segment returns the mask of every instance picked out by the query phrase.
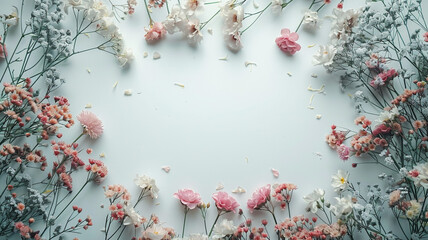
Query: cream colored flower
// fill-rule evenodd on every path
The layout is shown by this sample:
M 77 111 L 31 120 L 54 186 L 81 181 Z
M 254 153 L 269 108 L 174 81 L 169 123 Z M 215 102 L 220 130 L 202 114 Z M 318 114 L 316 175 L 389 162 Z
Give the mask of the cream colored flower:
M 314 65 L 322 65 L 325 67 L 326 67 L 332 64 L 333 62 L 334 57 L 337 52 L 337 50 L 334 46 L 330 45 L 324 46 L 321 45 L 317 54 L 313 56 L 313 60 L 312 61 Z
M 318 206 L 320 206 L 320 203 L 318 203 L 324 199 L 325 191 L 322 189 L 317 189 L 308 195 L 303 197 L 303 199 L 308 203 L 307 208 L 307 210 L 313 212 L 311 213 L 316 213 L 318 210 Z
M 152 198 L 157 198 L 159 190 L 156 184 L 155 180 L 147 176 L 143 175 L 142 176 L 138 175 L 137 176 L 134 180 L 134 183 L 141 188 L 149 190 Z
M 331 182 L 332 186 L 336 192 L 340 192 L 346 189 L 348 185 L 348 182 L 349 172 L 341 170 L 338 170 L 337 174 L 332 176 L 332 180 Z

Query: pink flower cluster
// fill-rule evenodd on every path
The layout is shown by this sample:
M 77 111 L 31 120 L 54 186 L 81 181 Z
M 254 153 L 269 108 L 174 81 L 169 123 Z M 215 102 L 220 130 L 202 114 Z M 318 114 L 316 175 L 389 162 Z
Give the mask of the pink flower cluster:
M 220 191 L 213 194 L 212 197 L 214 200 L 216 204 L 217 209 L 220 211 L 230 212 L 231 211 L 235 213 L 237 207 L 238 209 L 239 205 L 236 200 L 236 199 L 229 195 L 225 192 Z
M 284 52 L 288 54 L 293 55 L 298 51 L 302 48 L 301 47 L 297 42 L 298 38 L 299 40 L 299 36 L 296 32 L 292 32 L 287 28 L 285 28 L 281 30 L 281 36 L 277 38 L 276 39 L 275 41 L 279 48 Z
M 150 29 L 145 29 L 146 32 L 145 36 L 144 36 L 147 42 L 152 42 L 152 43 L 160 40 L 165 37 L 166 33 L 166 30 L 163 24 L 159 22 L 157 22 L 150 26 Z
M 326 136 L 326 141 L 329 145 L 331 148 L 335 149 L 343 143 L 346 138 L 346 132 L 342 131 L 338 131 L 337 132 L 335 124 L 331 126 L 332 131 L 330 134 Z
M 178 192 L 173 194 L 174 197 L 180 200 L 181 203 L 185 206 L 190 209 L 193 209 L 203 202 L 201 202 L 201 199 L 200 194 L 193 191 L 194 190 L 188 189 L 180 189 Z
M 33 239 L 37 240 L 41 239 L 38 233 L 39 232 L 33 232 L 31 228 L 27 225 L 21 222 L 17 222 L 15 223 L 15 227 L 19 232 L 23 239 Z
M 272 198 L 273 197 L 279 202 L 282 209 L 285 209 L 288 204 L 290 203 L 292 197 L 293 191 L 297 189 L 297 186 L 293 184 L 289 183 L 284 183 L 282 184 L 274 185 L 274 193 L 272 194 Z
M 302 216 L 294 216 L 296 217 L 286 219 L 280 223 L 275 226 L 275 230 L 280 234 L 281 238 L 293 240 L 304 239 L 336 239 L 344 236 L 347 232 L 347 228 L 345 224 L 334 223 L 330 225 L 323 224 L 316 226 L 317 218 L 313 217 L 312 219 Z
M 69 104 L 67 99 L 63 97 L 54 97 L 55 103 L 57 103 L 52 105 L 49 103 L 40 104 L 38 108 L 42 111 L 37 116 L 42 124 L 43 125 L 42 138 L 48 141 L 49 137 L 57 132 L 58 128 L 57 124 L 61 123 L 63 125 L 67 128 L 70 128 L 74 124 L 74 120 L 72 119 L 72 115 L 69 111 Z M 56 136 L 59 137 L 63 136 L 60 134 Z M 45 96 L 48 97 L 50 96 Z
M 389 69 L 387 65 L 386 64 L 386 60 L 383 58 L 378 57 L 376 54 L 372 54 L 370 60 L 366 61 L 366 65 L 369 69 L 375 76 L 374 77 L 370 83 L 371 86 L 375 88 L 385 85 L 399 75 L 395 69 Z
M 107 175 L 108 171 L 107 168 L 102 161 L 99 160 L 89 159 L 89 164 L 85 166 L 86 171 L 91 172 L 93 173 L 92 178 L 95 182 L 99 183 L 104 180 L 104 179 Z
M 248 199 L 247 204 L 247 206 L 251 213 L 255 209 L 259 209 L 262 207 L 270 200 L 271 186 L 270 184 L 269 184 L 265 186 L 257 189 L 252 195 L 252 198 Z
M 18 164 L 20 164 L 24 161 L 26 161 L 34 163 L 42 163 L 40 168 L 43 172 L 44 171 L 47 165 L 46 158 L 43 154 L 41 150 L 37 150 L 33 151 L 32 150 L 28 144 L 24 144 L 23 147 L 16 146 L 9 144 L 4 144 L 0 150 L 0 155 L 3 156 L 10 156 L 10 158 L 15 160 Z
M 262 220 L 262 224 L 264 227 L 252 227 L 251 229 L 252 224 L 252 220 L 251 219 L 247 219 L 244 223 L 240 224 L 234 234 L 232 239 L 245 239 L 248 233 L 249 233 L 249 239 L 260 240 L 265 240 L 269 239 L 269 236 L 267 232 L 265 232 L 265 226 L 268 224 L 267 220 L 265 219 Z
M 109 206 L 109 209 L 111 213 L 112 218 L 115 220 L 120 220 L 124 218 L 125 217 L 125 213 L 123 207 L 124 206 L 120 203 L 116 203 Z
M 109 185 L 107 189 L 106 188 L 104 193 L 106 197 L 112 199 L 112 201 L 119 199 L 124 200 L 122 201 L 126 202 L 130 201 L 131 196 L 126 188 L 121 185 L 117 185 Z
M 51 144 L 51 145 L 53 152 L 55 156 L 60 156 L 60 155 L 64 156 L 66 160 L 71 160 L 71 168 L 76 169 L 85 165 L 85 164 L 80 158 L 78 155 L 78 150 L 77 152 L 78 144 L 76 143 L 71 144 L 67 144 L 63 141 L 57 142 L 53 140 L 52 139 Z M 54 161 L 54 169 L 58 168 L 58 163 Z M 65 171 L 65 165 L 64 165 L 59 166 L 64 168 L 63 170 Z M 59 174 L 58 170 L 55 171 Z

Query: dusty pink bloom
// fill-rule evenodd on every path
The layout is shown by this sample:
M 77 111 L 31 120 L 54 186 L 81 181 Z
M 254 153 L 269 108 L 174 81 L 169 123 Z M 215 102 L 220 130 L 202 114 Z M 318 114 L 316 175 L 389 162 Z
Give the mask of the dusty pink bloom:
M 428 42 L 428 32 L 425 32 L 423 36 L 424 37 L 424 41 L 427 42 Z
M 190 209 L 194 209 L 195 207 L 201 203 L 201 198 L 199 194 L 190 189 L 181 189 L 176 193 L 174 193 L 174 197 L 180 200 L 182 204 L 186 206 Z
M 249 207 L 250 212 L 253 212 L 254 209 L 258 209 L 263 206 L 266 202 L 270 200 L 271 185 L 269 184 L 265 186 L 260 188 L 259 188 L 253 193 L 252 198 L 248 199 L 247 204 L 248 209 Z
M 77 118 L 84 127 L 85 128 L 85 132 L 93 139 L 95 139 L 101 136 L 103 132 L 103 128 L 101 120 L 93 113 L 88 111 L 82 111 L 77 117 Z
M 146 29 L 144 30 L 148 33 L 145 34 L 145 38 L 147 42 L 155 42 L 161 39 L 165 36 L 166 32 L 166 30 L 163 24 L 159 22 L 157 22 L 153 24 L 150 29 Z
M 349 147 L 343 144 L 342 144 L 337 148 L 337 152 L 340 158 L 340 159 L 344 160 L 348 160 L 349 159 L 349 155 L 350 151 Z
M 0 58 L 4 58 L 3 59 L 7 56 L 7 52 L 6 47 L 5 45 L 1 43 L 2 39 L 0 36 Z
M 286 28 L 285 28 L 281 30 L 281 36 L 277 38 L 276 39 L 275 41 L 279 48 L 284 52 L 291 55 L 295 54 L 295 53 L 301 49 L 301 46 L 296 42 L 299 38 L 298 34 L 294 32 L 290 32 L 290 30 Z
M 235 209 L 240 206 L 239 205 L 236 200 L 236 199 L 229 195 L 225 192 L 220 191 L 213 194 L 212 197 L 214 200 L 216 204 L 217 209 L 229 212 L 230 211 L 236 212 Z
M 401 192 L 400 190 L 396 190 L 392 192 L 391 191 L 389 198 L 389 205 L 392 206 L 393 206 L 400 200 L 401 196 Z

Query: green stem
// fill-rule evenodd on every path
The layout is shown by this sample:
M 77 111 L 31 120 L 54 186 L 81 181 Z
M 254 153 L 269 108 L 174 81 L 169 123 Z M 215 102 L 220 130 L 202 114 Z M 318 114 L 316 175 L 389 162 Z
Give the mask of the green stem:
M 183 223 L 182 234 L 182 238 L 184 238 L 185 228 L 187 214 L 189 210 L 187 206 L 185 208 L 184 220 Z
M 219 212 L 210 230 L 208 237 L 210 237 L 212 233 L 214 227 L 218 220 L 220 216 L 220 212 Z

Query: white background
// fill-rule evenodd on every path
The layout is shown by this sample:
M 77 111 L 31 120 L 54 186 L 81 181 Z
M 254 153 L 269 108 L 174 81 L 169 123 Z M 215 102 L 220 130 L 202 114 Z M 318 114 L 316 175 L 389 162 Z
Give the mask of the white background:
M 331 21 L 322 18 L 321 28 L 313 32 L 299 30 L 301 51 L 290 57 L 280 51 L 274 42 L 282 28 L 289 28 L 294 32 L 310 0 L 300 0 L 292 3 L 277 17 L 269 9 L 242 37 L 244 48 L 236 54 L 229 51 L 224 44 L 221 32 L 221 18 L 217 17 L 204 30 L 204 39 L 198 47 L 191 47 L 179 36 L 169 36 L 157 44 L 149 45 L 144 40 L 144 28 L 149 24 L 143 1 L 139 1 L 135 14 L 119 24 L 127 45 L 134 50 L 135 59 L 127 69 L 121 69 L 113 57 L 102 52 L 94 52 L 80 55 L 63 64 L 60 71 L 67 81 L 54 95 L 63 95 L 69 98 L 72 113 L 76 115 L 84 109 L 86 104 L 92 104 L 91 111 L 97 114 L 103 122 L 105 131 L 101 138 L 95 141 L 84 139 L 83 144 L 94 149 L 93 157 L 105 152 L 106 157 L 102 159 L 109 167 L 109 177 L 100 185 L 119 184 L 126 186 L 137 198 L 137 187 L 132 183 L 136 174 L 145 174 L 156 179 L 160 191 L 158 199 L 139 206 L 137 210 L 147 218 L 152 213 L 157 214 L 165 226 L 175 227 L 177 233 L 181 233 L 183 208 L 172 195 L 180 188 L 190 188 L 200 193 L 204 202 L 213 202 L 211 196 L 220 182 L 228 193 L 240 185 L 248 192 L 244 194 L 233 194 L 238 200 L 242 208 L 246 210 L 246 202 L 256 188 L 268 184 L 287 182 L 296 184 L 299 188 L 295 193 L 292 208 L 292 215 L 303 214 L 305 206 L 302 197 L 319 187 L 326 189 L 331 198 L 334 194 L 330 186 L 331 176 L 339 169 L 348 169 L 351 173 L 351 179 L 375 179 L 378 173 L 371 171 L 372 165 L 362 165 L 355 169 L 350 168 L 351 160 L 343 163 L 325 142 L 325 136 L 329 133 L 331 124 L 353 128 L 354 112 L 350 92 L 342 93 L 338 85 L 338 76 L 328 74 L 321 66 L 315 67 L 311 64 L 312 56 L 318 49 L 318 45 L 327 43 Z M 100 208 L 101 204 L 107 204 L 102 187 L 90 187 L 83 192 L 77 203 L 84 208 L 85 214 L 91 214 L 95 226 L 86 232 L 81 239 L 100 239 L 105 215 L 109 213 L 107 208 Z M 198 210 L 189 213 L 186 233 L 203 232 L 202 221 Z M 79 135 L 81 127 L 77 124 L 64 137 L 70 141 Z M 201 21 L 208 19 L 218 9 L 216 5 L 208 5 Z M 325 85 L 325 94 L 312 93 L 306 89 L 310 84 L 314 89 Z M 364 1 L 345 1 L 345 9 L 363 5 Z M 330 15 L 337 0 L 321 11 L 320 16 Z M 163 21 L 165 9 L 154 9 L 156 20 Z M 209 226 L 217 213 L 214 207 L 209 212 Z M 276 180 L 271 173 L 271 168 L 279 169 L 280 177 Z M 156 50 L 162 55 L 160 60 L 152 60 L 152 54 Z M 82 43 L 89 44 L 96 42 L 95 38 L 82 38 Z M 244 67 L 244 61 L 256 62 L 257 66 Z M 161 170 L 161 166 L 171 166 L 171 173 L 166 173 Z M 262 213 L 252 217 L 271 219 L 269 215 Z M 124 96 L 125 89 L 132 89 L 133 96 Z M 307 107 L 313 94 L 313 111 Z M 0 7 L 9 6 L 11 1 L 2 1 Z M 267 2 L 257 0 L 261 10 Z M 252 9 L 252 1 L 248 1 L 245 9 Z M 74 179 L 75 188 L 79 187 L 79 179 Z M 214 29 L 211 36 L 207 31 L 208 27 Z M 143 58 L 144 51 L 149 52 L 149 57 Z M 228 61 L 217 60 L 228 55 Z M 317 121 L 316 114 L 321 114 L 322 118 Z M 317 74 L 319 78 L 312 78 L 311 74 Z M 252 20 L 246 20 L 245 27 Z M 280 213 L 281 220 L 286 214 Z M 183 84 L 184 88 L 174 85 Z M 307 47 L 316 44 L 312 49 Z

